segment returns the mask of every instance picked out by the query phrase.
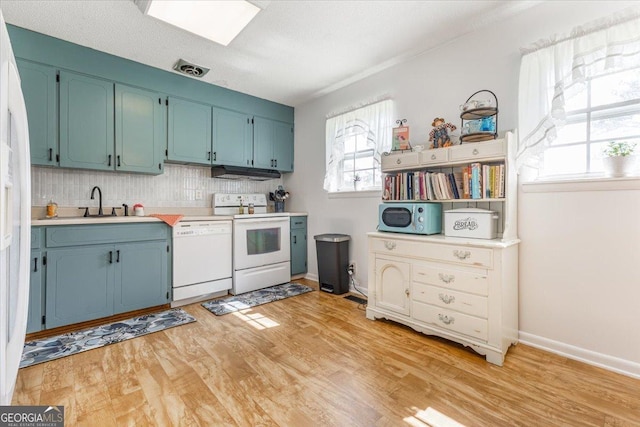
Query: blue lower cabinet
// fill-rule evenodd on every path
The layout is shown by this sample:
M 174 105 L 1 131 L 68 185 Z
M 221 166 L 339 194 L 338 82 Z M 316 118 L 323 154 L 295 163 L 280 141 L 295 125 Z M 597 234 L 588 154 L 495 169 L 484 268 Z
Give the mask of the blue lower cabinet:
M 166 242 L 159 241 L 157 242 L 144 242 L 123 244 L 116 246 L 116 269 L 114 303 L 114 313 L 121 313 L 153 306 L 169 303 L 168 284 L 168 264 L 169 260 Z
M 43 314 L 43 294 L 44 276 L 42 272 L 44 268 L 42 264 L 43 252 L 39 250 L 31 250 L 31 256 L 30 279 L 30 287 L 28 311 L 27 332 L 28 333 L 36 332 L 41 330 L 43 326 L 42 318 Z
M 32 233 L 32 255 L 31 288 L 28 332 L 34 332 L 43 328 L 47 329 L 106 317 L 121 313 L 167 304 L 170 300 L 170 229 L 164 224 L 146 224 L 121 224 L 56 226 L 48 227 L 39 234 Z M 47 244 L 38 245 L 38 238 Z
M 307 273 L 307 218 L 303 216 L 292 216 L 290 220 L 290 225 L 291 265 L 291 275 L 293 276 Z
M 46 320 L 45 325 L 47 329 L 109 316 L 113 314 L 114 249 L 112 245 L 91 246 L 49 250 L 47 254 L 46 289 Z

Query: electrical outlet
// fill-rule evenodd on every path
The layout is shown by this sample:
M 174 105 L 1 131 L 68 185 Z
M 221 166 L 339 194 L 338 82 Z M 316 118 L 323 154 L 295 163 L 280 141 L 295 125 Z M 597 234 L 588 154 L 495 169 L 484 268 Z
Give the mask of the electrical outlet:
M 356 265 L 355 261 L 350 261 L 349 264 L 348 270 L 351 271 L 352 275 L 355 275 L 356 273 Z
M 203 199 L 203 195 L 202 190 L 195 190 L 195 200 L 201 200 Z

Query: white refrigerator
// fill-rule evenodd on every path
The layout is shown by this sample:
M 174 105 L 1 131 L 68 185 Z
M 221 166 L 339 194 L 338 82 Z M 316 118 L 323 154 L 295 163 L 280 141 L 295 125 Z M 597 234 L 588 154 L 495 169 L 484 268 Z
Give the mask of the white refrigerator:
M 30 261 L 30 213 L 31 207 L 29 139 L 26 110 L 20 84 L 20 80 L 4 19 L 0 9 L 0 405 L 10 405 L 16 381 L 21 356 L 25 339 L 28 310 Z

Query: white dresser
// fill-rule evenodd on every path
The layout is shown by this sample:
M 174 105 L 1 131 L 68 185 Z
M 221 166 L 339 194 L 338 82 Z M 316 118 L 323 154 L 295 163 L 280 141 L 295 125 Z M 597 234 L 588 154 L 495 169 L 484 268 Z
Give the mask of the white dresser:
M 370 319 L 384 318 L 401 323 L 426 334 L 439 336 L 471 347 L 492 363 L 502 365 L 506 353 L 510 345 L 517 343 L 518 335 L 518 241 L 503 242 L 420 236 L 404 234 L 374 232 L 369 234 L 369 301 L 366 315 Z

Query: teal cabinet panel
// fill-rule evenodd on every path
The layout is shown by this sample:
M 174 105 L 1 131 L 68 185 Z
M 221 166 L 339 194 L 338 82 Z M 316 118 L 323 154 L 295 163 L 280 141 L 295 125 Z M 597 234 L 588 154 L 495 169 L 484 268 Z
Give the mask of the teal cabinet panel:
M 274 122 L 270 120 L 257 117 L 254 117 L 253 152 L 253 166 L 257 168 L 270 169 L 275 169 L 275 166 L 273 154 Z
M 246 114 L 214 107 L 212 110 L 213 134 L 213 164 L 229 165 L 234 166 L 251 166 L 253 154 L 253 128 L 251 122 L 251 116 Z
M 293 128 L 291 124 L 276 121 L 258 117 L 254 117 L 254 167 L 259 168 L 275 169 L 284 172 L 289 172 L 293 170 Z
M 113 245 L 98 245 L 63 249 L 53 249 L 47 251 L 46 288 L 46 328 L 50 328 L 106 317 L 113 314 L 113 296 L 114 270 L 113 265 L 115 254 Z
M 59 154 L 58 145 L 58 96 L 56 78 L 57 72 L 55 68 L 34 63 L 27 61 L 17 60 L 23 94 L 27 111 L 30 145 L 31 163 L 35 165 L 57 166 Z
M 167 159 L 170 161 L 211 165 L 212 157 L 211 119 L 212 120 L 211 106 L 177 98 L 169 97 L 168 116 L 168 150 Z
M 291 263 L 291 275 L 293 276 L 307 273 L 307 218 L 303 216 L 292 216 L 290 220 L 290 241 Z
M 293 127 L 291 124 L 279 122 L 274 122 L 273 156 L 275 161 L 275 169 L 276 169 L 282 172 L 293 172 L 294 150 L 294 138 Z
M 169 238 L 171 230 L 166 224 L 158 222 L 157 223 L 117 224 L 77 225 L 46 227 L 46 248 L 113 243 L 111 244 L 139 241 L 158 240 L 165 240 Z
M 60 166 L 85 169 L 114 170 L 114 86 L 112 82 L 64 71 L 60 71 Z
M 149 242 L 122 244 L 116 246 L 116 260 L 114 314 L 165 304 L 169 302 L 168 256 L 166 240 L 165 241 Z
M 161 95 L 155 92 L 134 88 L 119 84 L 115 84 L 115 170 L 122 171 L 161 174 L 163 170 L 164 151 L 166 146 L 166 107 Z
M 28 313 L 27 328 L 26 332 L 29 333 L 40 331 L 42 329 L 43 301 L 43 289 L 44 281 L 42 257 L 42 251 L 36 250 L 31 250 L 30 282 Z

